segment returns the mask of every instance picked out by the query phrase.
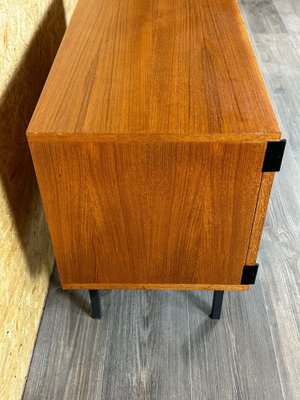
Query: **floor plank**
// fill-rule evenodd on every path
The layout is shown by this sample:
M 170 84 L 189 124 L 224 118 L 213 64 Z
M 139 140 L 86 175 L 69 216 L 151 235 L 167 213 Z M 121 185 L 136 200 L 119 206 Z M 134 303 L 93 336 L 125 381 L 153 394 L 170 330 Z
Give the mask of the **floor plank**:
M 300 4 L 299 0 L 273 0 L 274 4 L 280 15 L 284 24 L 286 27 L 288 32 L 291 33 L 300 33 Z
M 287 29 L 282 20 L 281 16 L 278 11 L 274 4 L 273 0 L 240 0 L 239 2 L 243 10 L 246 15 L 250 25 L 252 33 L 286 33 Z
M 87 292 L 64 292 L 60 289 L 57 275 L 53 277 L 33 357 L 23 400 L 70 400 L 169 399 L 248 400 L 296 400 L 300 398 L 299 372 L 300 358 L 300 124 L 300 66 L 299 5 L 297 0 L 240 0 L 241 6 L 265 80 L 281 126 L 288 143 L 281 172 L 276 175 L 259 254 L 260 266 L 257 283 L 249 292 L 225 293 L 222 319 L 218 322 L 208 319 L 212 297 L 212 292 L 156 291 L 101 291 L 103 315 L 101 322 L 90 319 Z

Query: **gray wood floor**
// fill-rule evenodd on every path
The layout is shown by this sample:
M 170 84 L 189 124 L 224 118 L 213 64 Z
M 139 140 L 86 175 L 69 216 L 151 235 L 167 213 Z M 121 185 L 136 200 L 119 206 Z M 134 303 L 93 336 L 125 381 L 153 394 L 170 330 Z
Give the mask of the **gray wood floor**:
M 288 143 L 282 170 L 276 176 L 259 255 L 260 270 L 257 283 L 246 293 L 225 293 L 222 319 L 218 323 L 207 318 L 212 298 L 212 292 L 102 291 L 103 319 L 96 322 L 89 317 L 88 292 L 62 292 L 56 274 L 52 280 L 24 394 L 23 400 L 71 400 L 180 399 L 231 400 L 300 399 L 300 150 L 300 0 L 241 0 L 240 4 L 247 23 L 260 65 L 283 131 Z

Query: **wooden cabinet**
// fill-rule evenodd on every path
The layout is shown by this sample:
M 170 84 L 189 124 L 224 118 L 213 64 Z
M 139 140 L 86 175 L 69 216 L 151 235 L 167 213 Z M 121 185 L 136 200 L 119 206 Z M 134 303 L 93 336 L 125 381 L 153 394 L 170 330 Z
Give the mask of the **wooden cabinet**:
M 280 140 L 280 132 L 237 5 L 234 0 L 152 0 L 110 0 L 80 0 L 62 43 L 29 127 L 27 135 L 46 213 L 62 285 L 65 289 L 136 288 L 167 288 L 233 290 L 246 289 L 254 279 L 256 270 L 256 257 L 274 173 L 278 169 L 284 145 Z

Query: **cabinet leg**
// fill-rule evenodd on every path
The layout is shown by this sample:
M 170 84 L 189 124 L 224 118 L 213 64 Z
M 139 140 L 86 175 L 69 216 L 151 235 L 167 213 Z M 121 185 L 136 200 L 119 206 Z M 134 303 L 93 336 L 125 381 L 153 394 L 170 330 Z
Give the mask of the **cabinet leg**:
M 97 319 L 101 319 L 101 305 L 100 296 L 98 290 L 89 290 L 90 298 L 91 302 L 92 318 Z
M 210 316 L 211 319 L 220 319 L 222 308 L 223 299 L 224 291 L 214 291 L 213 301 L 212 308 Z

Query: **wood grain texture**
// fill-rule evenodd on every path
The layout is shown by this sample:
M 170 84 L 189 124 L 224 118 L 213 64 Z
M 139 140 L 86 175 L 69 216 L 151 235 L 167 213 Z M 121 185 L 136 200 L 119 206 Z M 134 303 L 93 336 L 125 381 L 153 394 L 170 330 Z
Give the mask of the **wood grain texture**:
M 140 0 L 80 0 L 57 56 L 28 130 L 28 136 L 41 138 L 45 134 L 49 140 L 65 135 L 97 137 L 104 141 L 112 140 L 141 141 L 149 140 L 154 141 L 177 141 L 250 140 L 254 141 L 276 139 L 280 137 L 279 129 L 241 17 L 236 0 L 199 1 L 195 0 L 158 0 L 154 1 Z
M 0 0 L 0 7 L 0 278 L 0 399 L 11 400 L 19 400 L 22 394 L 48 289 L 49 281 L 54 262 L 53 252 L 39 192 L 25 133 L 60 43 L 66 27 L 64 5 L 62 0 L 46 0 L 42 1 L 28 0 Z M 66 0 L 71 8 L 73 0 Z
M 118 290 L 122 289 L 127 290 L 140 290 L 144 289 L 159 290 L 220 290 L 236 291 L 245 290 L 249 290 L 249 285 L 228 285 L 190 284 L 127 284 L 114 284 L 110 283 L 108 284 L 98 283 L 93 284 L 62 284 L 63 289 L 69 290 L 82 289 L 111 289 Z
M 273 182 L 274 178 L 274 172 L 264 172 L 262 178 L 259 193 L 252 230 L 250 238 L 249 246 L 246 259 L 246 265 L 254 265 L 256 262 L 257 255 L 259 247 L 264 224 L 265 219 L 270 196 Z
M 275 33 L 270 23 L 272 19 L 279 20 L 276 8 L 265 7 L 269 0 L 248 1 L 251 6 L 242 8 L 253 35 L 253 41 L 267 85 L 285 136 L 288 140 L 281 172 L 275 175 L 271 199 L 265 224 L 258 259 L 261 265 L 255 286 L 247 292 L 225 294 L 222 319 L 216 323 L 207 318 L 213 296 L 210 292 L 154 291 L 102 291 L 103 317 L 101 322 L 92 321 L 89 315 L 88 294 L 84 291 L 62 292 L 56 280 L 52 282 L 23 400 L 43 399 L 76 400 L 124 400 L 201 399 L 224 400 L 296 400 L 300 398 L 299 374 L 300 354 L 300 287 L 297 283 L 300 279 L 300 152 L 297 144 L 300 130 L 299 120 L 300 99 L 298 87 L 300 66 L 300 40 L 285 33 Z M 283 0 L 283 12 L 293 7 L 297 10 L 298 0 Z M 264 24 L 264 33 L 255 33 L 260 22 Z M 297 30 L 298 24 L 288 26 L 292 31 Z M 289 23 L 296 17 L 296 13 L 290 14 Z
M 253 220 L 262 176 L 261 169 L 267 140 L 280 138 L 280 132 L 237 5 L 235 1 L 158 0 L 153 2 L 130 0 L 109 2 L 90 0 L 80 0 L 57 56 L 27 132 L 33 159 L 43 199 L 62 283 L 66 287 L 100 287 L 124 287 L 180 285 L 239 285 L 250 239 L 251 228 L 262 228 Z
M 43 143 L 29 142 L 42 195 L 61 278 L 63 285 L 101 284 L 172 284 L 239 285 L 247 251 L 262 174 L 262 167 L 266 145 L 262 143 L 245 144 L 229 143 L 156 143 L 151 144 L 71 143 Z

